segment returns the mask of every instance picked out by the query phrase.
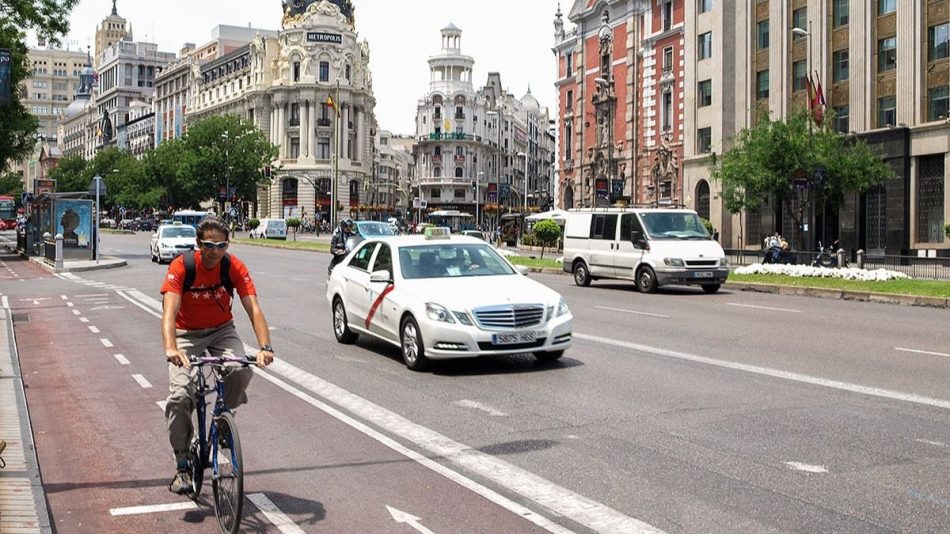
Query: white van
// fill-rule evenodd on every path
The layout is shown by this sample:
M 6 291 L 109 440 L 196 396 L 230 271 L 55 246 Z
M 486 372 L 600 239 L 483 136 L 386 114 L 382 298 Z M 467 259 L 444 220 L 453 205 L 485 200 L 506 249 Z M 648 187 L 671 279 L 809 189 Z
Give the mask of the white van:
M 260 225 L 249 233 L 249 238 L 272 239 L 282 239 L 286 240 L 287 236 L 287 222 L 283 219 L 260 219 Z
M 564 238 L 563 271 L 572 273 L 577 286 L 588 286 L 593 279 L 620 279 L 634 281 L 641 292 L 652 293 L 659 285 L 700 285 L 707 294 L 717 292 L 728 276 L 728 266 L 722 246 L 711 237 L 696 212 L 688 209 L 662 208 L 585 208 L 569 210 L 566 220 Z

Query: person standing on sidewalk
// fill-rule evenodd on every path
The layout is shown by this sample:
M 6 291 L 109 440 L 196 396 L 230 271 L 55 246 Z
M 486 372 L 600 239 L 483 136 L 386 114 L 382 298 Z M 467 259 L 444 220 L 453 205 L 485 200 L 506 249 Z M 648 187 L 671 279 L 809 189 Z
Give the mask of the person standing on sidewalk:
M 170 491 L 180 494 L 190 491 L 192 482 L 187 463 L 187 454 L 194 431 L 192 422 L 193 398 L 197 369 L 190 366 L 189 355 L 200 356 L 206 349 L 214 356 L 244 356 L 244 346 L 236 331 L 231 310 L 233 296 L 229 285 L 233 285 L 252 324 L 260 349 L 257 354 L 257 365 L 262 368 L 272 363 L 274 356 L 266 320 L 258 303 L 255 286 L 244 263 L 226 252 L 229 242 L 229 230 L 224 221 L 216 217 L 208 217 L 199 224 L 197 232 L 197 250 L 193 253 L 194 273 L 189 276 L 184 254 L 170 264 L 162 289 L 163 301 L 162 334 L 169 373 L 169 391 L 165 411 L 166 423 L 177 466 L 176 474 L 169 486 Z M 232 410 L 247 401 L 246 390 L 254 371 L 245 367 L 233 367 L 225 378 L 225 401 Z M 228 267 L 227 278 L 221 273 L 223 263 Z

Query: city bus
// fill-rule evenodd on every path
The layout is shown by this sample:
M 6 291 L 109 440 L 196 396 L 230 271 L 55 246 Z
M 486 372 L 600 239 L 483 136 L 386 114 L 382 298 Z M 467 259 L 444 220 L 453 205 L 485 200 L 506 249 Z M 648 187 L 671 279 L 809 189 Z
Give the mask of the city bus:
M 471 229 L 474 227 L 472 223 L 473 215 L 455 210 L 438 210 L 428 214 L 427 220 L 429 224 L 437 226 L 450 228 L 452 233 L 458 233 L 462 230 Z
M 200 221 L 209 216 L 207 211 L 180 210 L 173 213 L 172 221 L 180 223 L 183 225 L 190 225 L 197 229 Z
M 0 229 L 11 229 L 15 228 L 17 215 L 16 203 L 14 197 L 10 196 L 0 196 Z

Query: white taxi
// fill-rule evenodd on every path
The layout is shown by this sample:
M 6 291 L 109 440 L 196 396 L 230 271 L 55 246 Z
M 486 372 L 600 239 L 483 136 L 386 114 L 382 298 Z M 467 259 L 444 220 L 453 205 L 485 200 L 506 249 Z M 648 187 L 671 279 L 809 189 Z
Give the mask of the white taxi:
M 177 223 L 168 225 L 161 225 L 151 237 L 150 250 L 151 261 L 161 263 L 166 261 L 170 262 L 179 255 L 189 250 L 193 250 L 196 246 L 197 233 L 194 227 Z
M 332 310 L 333 329 L 338 343 L 352 343 L 363 333 L 400 347 L 405 364 L 411 370 L 424 370 L 432 360 L 531 352 L 541 361 L 555 361 L 571 346 L 573 316 L 559 293 L 527 277 L 481 239 L 449 235 L 447 229 L 433 228 L 427 236 L 417 235 L 371 238 L 359 244 L 332 272 L 327 284 L 327 300 Z

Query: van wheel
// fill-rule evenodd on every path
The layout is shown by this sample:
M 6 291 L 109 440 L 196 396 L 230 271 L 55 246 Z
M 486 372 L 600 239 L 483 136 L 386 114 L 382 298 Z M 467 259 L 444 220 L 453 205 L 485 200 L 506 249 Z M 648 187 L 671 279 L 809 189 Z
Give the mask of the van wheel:
M 583 261 L 579 261 L 574 264 L 573 275 L 576 286 L 587 287 L 591 284 L 591 277 L 586 265 Z
M 651 293 L 655 292 L 657 285 L 655 274 L 652 268 L 648 266 L 640 267 L 636 278 L 637 288 L 644 293 Z
M 712 294 L 717 292 L 720 288 L 722 284 L 705 284 L 701 286 L 704 292 L 708 294 Z

